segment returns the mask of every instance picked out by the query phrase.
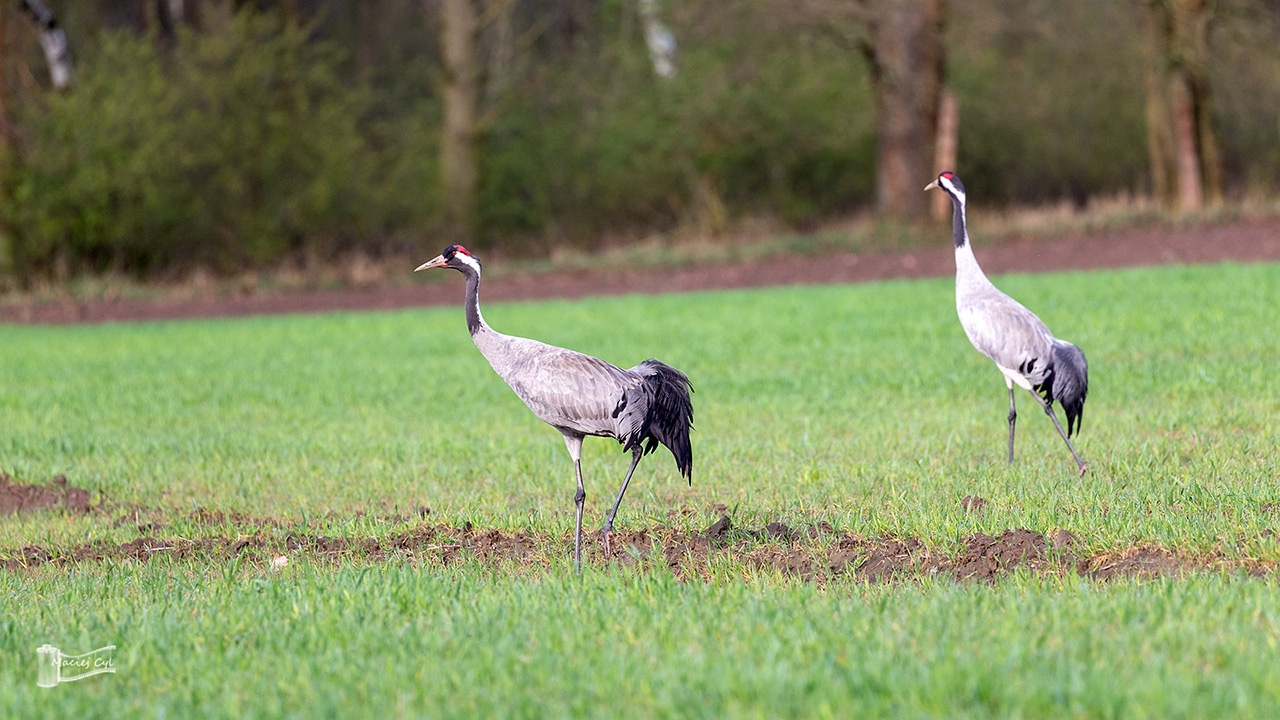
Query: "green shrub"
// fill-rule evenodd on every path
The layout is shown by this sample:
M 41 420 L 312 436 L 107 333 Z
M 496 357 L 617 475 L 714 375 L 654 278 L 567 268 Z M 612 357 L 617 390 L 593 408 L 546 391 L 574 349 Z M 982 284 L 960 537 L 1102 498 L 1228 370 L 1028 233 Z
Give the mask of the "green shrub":
M 641 38 L 608 25 L 596 29 L 596 44 L 546 63 L 514 96 L 489 135 L 483 155 L 481 225 L 493 232 L 522 231 L 589 243 L 610 230 L 665 227 L 692 220 L 698 183 L 713 188 L 732 216 L 771 214 L 794 223 L 868 204 L 873 199 L 874 135 L 872 107 L 862 59 L 810 31 L 778 41 L 783 35 L 768 24 L 769 4 L 753 1 L 696 22 L 677 17 L 681 39 L 678 74 L 670 80 L 655 77 Z
M 21 123 L 30 131 L 10 176 L 13 204 L 8 211 L 16 266 L 29 276 L 107 270 L 142 273 L 204 265 L 223 270 L 276 261 L 289 252 L 323 252 L 360 238 L 371 227 L 370 180 L 375 164 L 359 128 L 362 94 L 338 82 L 338 58 L 331 44 L 310 41 L 304 28 L 280 25 L 258 15 L 240 14 L 223 33 L 185 34 L 173 48 L 161 51 L 151 40 L 126 33 L 108 33 L 93 63 L 84 63 L 74 91 L 50 96 L 46 105 L 28 110 Z
M 80 79 L 68 93 L 17 95 L 11 109 L 16 130 L 0 176 L 8 200 L 0 209 L 0 271 L 29 279 L 86 272 L 175 273 L 200 265 L 220 272 L 274 264 L 284 258 L 417 245 L 443 225 L 438 156 L 441 113 L 435 11 L 422 4 L 363 6 L 334 2 L 303 28 L 246 11 L 222 29 L 182 33 L 172 45 L 129 31 L 97 30 L 128 12 L 80 0 L 66 4 Z M 873 103 L 855 17 L 836 7 L 769 0 L 663 0 L 660 12 L 680 43 L 676 78 L 655 78 L 634 1 L 606 0 L 568 11 L 558 2 L 516 4 L 510 61 L 490 68 L 480 111 L 491 121 L 479 138 L 478 230 L 486 244 L 525 254 L 559 243 L 591 248 L 611 236 L 628 236 L 695 223 L 716 231 L 735 219 L 760 215 L 798 226 L 873 206 L 875 135 Z M 961 103 L 958 170 L 989 207 L 1148 189 L 1144 112 L 1141 7 L 1123 3 L 985 2 L 950 5 L 947 40 L 948 83 Z M 1261 7 L 1242 0 L 1219 7 L 1213 95 L 1228 189 L 1280 187 L 1274 99 L 1280 84 L 1266 54 L 1280 28 Z M 502 55 L 484 47 L 486 63 Z

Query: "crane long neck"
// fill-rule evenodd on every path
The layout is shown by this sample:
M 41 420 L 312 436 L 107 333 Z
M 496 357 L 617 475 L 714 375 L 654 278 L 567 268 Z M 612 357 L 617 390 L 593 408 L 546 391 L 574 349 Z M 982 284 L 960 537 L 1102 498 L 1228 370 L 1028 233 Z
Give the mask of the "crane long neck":
M 958 249 L 968 244 L 965 215 L 965 207 L 963 202 L 958 198 L 952 196 L 953 206 L 953 238 L 954 246 Z
M 967 234 L 964 202 L 959 198 L 953 197 L 953 242 L 954 240 L 958 292 L 979 285 L 988 285 L 989 281 L 979 266 L 975 257 Z
M 473 337 L 479 332 L 488 327 L 483 318 L 480 311 L 478 297 L 478 290 L 480 278 L 480 273 L 472 270 L 464 272 L 466 276 L 466 291 L 465 312 L 469 332 Z

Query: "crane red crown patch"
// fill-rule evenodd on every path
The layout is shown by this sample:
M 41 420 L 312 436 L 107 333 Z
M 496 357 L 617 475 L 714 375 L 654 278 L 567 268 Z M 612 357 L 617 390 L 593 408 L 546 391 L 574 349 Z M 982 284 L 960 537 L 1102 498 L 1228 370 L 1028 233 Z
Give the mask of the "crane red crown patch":
M 951 172 L 945 172 L 941 174 L 941 178 L 942 177 L 946 179 L 954 179 L 954 174 Z
M 466 248 L 460 245 L 455 245 L 454 248 L 456 252 L 459 252 L 465 255 L 470 256 L 472 255 Z

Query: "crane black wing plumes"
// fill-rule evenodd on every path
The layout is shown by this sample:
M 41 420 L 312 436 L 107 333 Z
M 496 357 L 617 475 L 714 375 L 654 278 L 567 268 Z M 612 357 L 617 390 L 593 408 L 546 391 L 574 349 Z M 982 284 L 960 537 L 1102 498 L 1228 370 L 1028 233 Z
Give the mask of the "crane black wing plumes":
M 1068 419 L 1067 437 L 1080 430 L 1084 404 L 1088 392 L 1087 362 L 1083 351 L 1073 344 L 1055 338 L 1053 342 L 1051 372 L 1042 383 L 1035 388 L 1043 397 L 1048 404 L 1056 401 L 1060 403 Z
M 641 387 L 647 402 L 644 418 L 638 430 L 629 437 L 621 439 L 627 449 L 633 449 L 644 441 L 644 454 L 653 452 L 660 443 L 671 451 L 681 475 L 691 482 L 692 456 L 690 433 L 692 428 L 693 410 L 690 393 L 694 390 L 688 378 L 683 372 L 650 357 L 630 370 L 644 377 Z

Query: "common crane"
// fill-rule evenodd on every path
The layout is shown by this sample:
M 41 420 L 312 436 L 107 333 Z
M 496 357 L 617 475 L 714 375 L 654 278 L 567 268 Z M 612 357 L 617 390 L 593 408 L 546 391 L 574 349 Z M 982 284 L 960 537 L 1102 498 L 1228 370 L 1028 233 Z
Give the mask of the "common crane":
M 671 451 L 680 474 L 691 482 L 692 454 L 689 435 L 692 425 L 691 385 L 686 374 L 652 358 L 625 370 L 597 358 L 530 339 L 506 335 L 489 328 L 481 314 L 477 297 L 482 265 L 477 257 L 461 245 L 451 245 L 435 258 L 417 267 L 414 272 L 432 268 L 453 268 L 466 277 L 465 315 L 472 340 L 491 366 L 537 417 L 560 431 L 574 464 L 577 482 L 574 559 L 576 572 L 581 573 L 582 514 L 585 497 L 580 459 L 582 440 L 589 435 L 614 438 L 633 454 L 631 463 L 601 533 L 607 555 L 619 506 L 640 458 L 662 444 Z
M 1056 338 L 1037 316 L 994 286 L 980 268 L 973 253 L 966 230 L 964 185 L 953 172 L 943 172 L 924 189 L 940 189 L 950 195 L 953 205 L 953 234 L 956 264 L 956 304 L 961 325 L 974 347 L 994 362 L 1004 376 L 1009 394 L 1009 463 L 1014 459 L 1014 432 L 1016 416 L 1014 385 L 1029 390 L 1048 415 L 1076 461 L 1081 477 L 1088 467 L 1077 453 L 1069 437 L 1079 429 L 1088 387 L 1086 357 L 1077 346 Z M 1068 420 L 1068 430 L 1064 432 L 1053 410 L 1054 401 L 1061 403 Z

